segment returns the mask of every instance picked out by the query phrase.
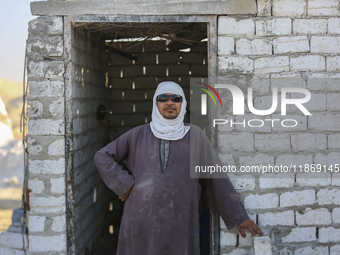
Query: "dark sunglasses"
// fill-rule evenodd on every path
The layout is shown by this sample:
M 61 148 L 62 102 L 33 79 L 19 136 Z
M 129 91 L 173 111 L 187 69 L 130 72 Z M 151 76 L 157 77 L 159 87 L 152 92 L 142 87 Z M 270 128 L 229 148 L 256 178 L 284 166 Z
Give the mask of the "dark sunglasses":
M 177 94 L 169 95 L 165 94 L 161 94 L 156 97 L 156 101 L 159 102 L 167 102 L 169 99 L 169 97 L 171 101 L 177 103 L 182 102 L 183 100 L 182 96 L 181 96 Z

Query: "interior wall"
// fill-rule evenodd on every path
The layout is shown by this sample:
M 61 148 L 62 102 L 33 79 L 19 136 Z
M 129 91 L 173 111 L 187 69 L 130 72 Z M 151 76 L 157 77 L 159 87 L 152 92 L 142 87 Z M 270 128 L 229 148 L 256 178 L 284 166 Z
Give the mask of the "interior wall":
M 102 181 L 95 167 L 93 160 L 95 152 L 104 146 L 104 142 L 107 137 L 108 129 L 107 122 L 97 120 L 97 107 L 102 104 L 108 106 L 106 89 L 107 84 L 105 76 L 108 63 L 108 56 L 104 48 L 104 41 L 96 38 L 86 33 L 78 32 L 73 32 L 71 56 L 73 67 L 72 73 L 73 93 L 73 124 L 74 184 L 75 230 L 75 249 L 76 254 L 84 254 L 85 250 L 92 250 L 92 239 L 98 237 L 99 231 L 109 211 L 108 209 L 109 201 L 108 189 Z

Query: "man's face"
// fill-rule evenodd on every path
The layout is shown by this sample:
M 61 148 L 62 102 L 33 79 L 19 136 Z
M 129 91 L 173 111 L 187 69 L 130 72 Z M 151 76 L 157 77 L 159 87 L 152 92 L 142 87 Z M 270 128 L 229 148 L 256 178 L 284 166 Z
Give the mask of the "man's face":
M 169 119 L 175 119 L 179 114 L 181 110 L 181 108 L 182 102 L 180 102 L 176 103 L 170 100 L 170 98 L 165 102 L 157 102 L 157 106 L 160 113 L 164 118 Z M 172 95 L 172 93 L 163 93 L 167 95 Z

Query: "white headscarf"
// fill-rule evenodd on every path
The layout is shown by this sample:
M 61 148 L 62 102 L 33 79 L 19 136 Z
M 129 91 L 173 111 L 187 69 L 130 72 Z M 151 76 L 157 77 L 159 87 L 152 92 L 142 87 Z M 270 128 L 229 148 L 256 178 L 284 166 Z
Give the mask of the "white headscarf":
M 155 137 L 166 140 L 178 140 L 183 138 L 189 130 L 191 126 L 185 126 L 183 120 L 184 120 L 184 116 L 186 112 L 187 101 L 186 101 L 183 89 L 177 84 L 171 81 L 166 81 L 159 84 L 155 92 L 153 99 L 152 121 L 150 123 L 151 130 Z M 181 95 L 183 99 L 180 112 L 178 116 L 174 119 L 167 119 L 162 116 L 159 111 L 157 105 L 156 98 L 159 94 L 169 93 Z

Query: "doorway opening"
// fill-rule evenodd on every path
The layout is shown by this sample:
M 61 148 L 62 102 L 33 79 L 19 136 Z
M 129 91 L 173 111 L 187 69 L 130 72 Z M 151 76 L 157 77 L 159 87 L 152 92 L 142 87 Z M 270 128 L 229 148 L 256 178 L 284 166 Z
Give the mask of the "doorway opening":
M 208 77 L 209 63 L 207 47 L 208 43 L 207 22 L 87 22 L 76 21 L 71 28 L 70 58 L 71 66 L 70 79 L 72 98 L 72 108 L 71 113 L 73 150 L 72 155 L 72 170 L 68 170 L 68 181 L 72 181 L 72 191 L 68 190 L 68 200 L 73 196 L 73 201 L 68 201 L 68 249 L 74 254 L 114 254 L 117 247 L 119 228 L 124 205 L 113 192 L 108 189 L 101 179 L 93 163 L 93 158 L 96 151 L 133 127 L 151 122 L 152 100 L 154 92 L 158 84 L 163 81 L 174 81 L 183 87 L 188 103 L 187 113 L 190 113 L 190 78 L 201 78 Z M 201 255 L 210 254 L 210 222 L 209 217 L 210 200 L 206 184 L 202 182 L 201 240 Z M 190 114 L 186 115 L 185 122 L 189 122 Z

